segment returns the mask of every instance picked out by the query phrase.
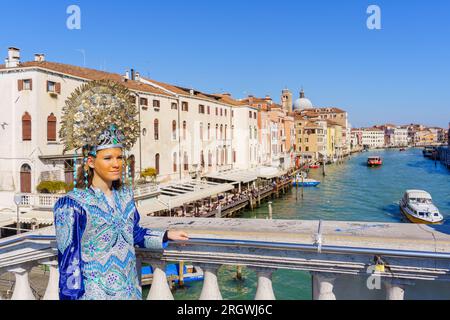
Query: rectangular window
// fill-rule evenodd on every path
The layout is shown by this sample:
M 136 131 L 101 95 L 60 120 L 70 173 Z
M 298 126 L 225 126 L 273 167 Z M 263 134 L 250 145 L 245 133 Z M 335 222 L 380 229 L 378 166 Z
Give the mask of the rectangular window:
M 143 106 L 148 106 L 148 99 L 146 98 L 140 98 L 140 105 Z
M 160 107 L 160 101 L 158 100 L 153 100 L 153 107 L 157 109 L 161 108 Z
M 249 111 L 249 116 L 250 120 L 252 117 L 252 113 L 253 112 Z
M 53 92 L 57 91 L 55 89 L 56 83 L 51 81 L 47 81 L 47 92 Z
M 234 117 L 234 111 L 232 109 L 231 113 L 231 117 Z
M 172 103 L 171 106 L 172 111 L 173 110 L 177 110 L 177 106 L 178 108 L 177 103 Z
M 221 107 L 220 112 L 220 116 L 223 116 L 223 109 Z
M 188 102 L 182 102 L 182 111 L 188 111 Z
M 216 106 L 215 111 L 215 115 L 218 116 L 218 109 Z
M 207 106 L 207 113 L 209 116 L 210 112 L 210 106 Z
M 27 79 L 23 80 L 23 90 L 32 90 L 32 80 L 30 79 Z
M 257 117 L 257 113 L 255 111 L 254 113 L 254 119 L 258 118 Z
M 205 112 L 205 106 L 203 105 L 199 105 L 199 112 L 200 114 L 204 114 Z
M 225 118 L 227 115 L 227 109 L 225 109 Z

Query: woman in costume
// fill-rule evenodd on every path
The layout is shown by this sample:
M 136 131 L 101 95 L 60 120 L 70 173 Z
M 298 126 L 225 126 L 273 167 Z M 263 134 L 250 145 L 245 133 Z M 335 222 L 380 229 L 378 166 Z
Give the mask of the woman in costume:
M 174 231 L 146 229 L 139 226 L 140 217 L 135 205 L 131 183 L 131 173 L 126 163 L 126 151 L 131 149 L 139 135 L 139 124 L 136 120 L 137 109 L 131 101 L 129 90 L 119 84 L 104 80 L 87 83 L 76 90 L 66 102 L 63 113 L 60 137 L 65 146 L 64 151 L 75 150 L 75 165 L 78 150 L 83 150 L 83 164 L 78 173 L 75 166 L 74 177 L 74 189 L 56 203 L 54 208 L 59 270 L 59 295 L 61 300 L 119 300 L 142 299 L 142 294 L 136 267 L 135 246 L 158 250 L 164 249 L 170 240 L 188 240 L 187 234 L 182 231 Z

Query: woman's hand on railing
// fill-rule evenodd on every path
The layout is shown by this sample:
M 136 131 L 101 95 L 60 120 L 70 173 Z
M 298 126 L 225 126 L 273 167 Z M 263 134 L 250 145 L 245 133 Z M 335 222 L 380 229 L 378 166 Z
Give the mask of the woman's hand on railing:
M 187 233 L 183 231 L 169 230 L 167 234 L 167 236 L 169 240 L 177 241 L 182 241 L 189 240 Z

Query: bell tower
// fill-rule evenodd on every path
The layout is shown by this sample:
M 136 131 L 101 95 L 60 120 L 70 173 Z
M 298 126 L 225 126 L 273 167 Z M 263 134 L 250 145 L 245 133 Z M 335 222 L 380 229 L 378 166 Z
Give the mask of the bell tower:
M 282 90 L 281 100 L 282 104 L 283 111 L 284 110 L 288 112 L 292 112 L 293 110 L 293 105 L 292 94 L 289 89 L 286 88 Z

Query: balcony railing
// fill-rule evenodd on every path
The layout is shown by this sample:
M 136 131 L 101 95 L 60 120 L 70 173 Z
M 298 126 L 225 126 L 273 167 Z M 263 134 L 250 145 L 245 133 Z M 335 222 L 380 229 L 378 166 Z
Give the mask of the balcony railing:
M 46 209 L 52 209 L 54 205 L 60 198 L 65 196 L 65 194 L 28 194 L 24 193 L 26 194 L 21 194 L 21 199 L 20 206 L 25 208 Z M 149 184 L 140 185 L 134 188 L 134 195 L 137 200 L 150 197 L 156 197 L 159 193 L 159 185 L 149 183 Z
M 165 229 L 177 228 L 188 232 L 191 240 L 184 242 L 171 242 L 163 252 L 139 248 L 136 253 L 138 266 L 148 262 L 154 269 L 152 284 L 147 299 L 152 300 L 174 299 L 165 272 L 165 265 L 169 262 L 187 261 L 202 268 L 204 272 L 203 287 L 199 299 L 223 299 L 218 283 L 218 268 L 223 265 L 247 267 L 255 271 L 258 277 L 255 299 L 276 299 L 272 284 L 272 273 L 281 269 L 309 271 L 313 277 L 313 299 L 335 299 L 349 292 L 335 285 L 335 280 L 341 277 L 364 280 L 370 277 L 376 277 L 385 284 L 385 294 L 388 299 L 403 299 L 405 290 L 415 288 L 417 280 L 450 281 L 450 235 L 435 230 L 430 227 L 410 224 L 368 223 L 349 222 L 247 219 L 216 219 L 211 224 L 211 219 L 191 218 L 162 218 L 142 217 L 141 226 Z M 53 227 L 0 240 L 0 274 L 9 273 L 15 275 L 15 286 L 11 299 L 36 299 L 29 281 L 29 272 L 33 266 L 44 264 L 50 268 L 48 284 L 43 299 L 58 299 L 58 271 L 56 259 L 57 253 Z M 368 274 L 368 270 L 375 270 L 375 273 Z

